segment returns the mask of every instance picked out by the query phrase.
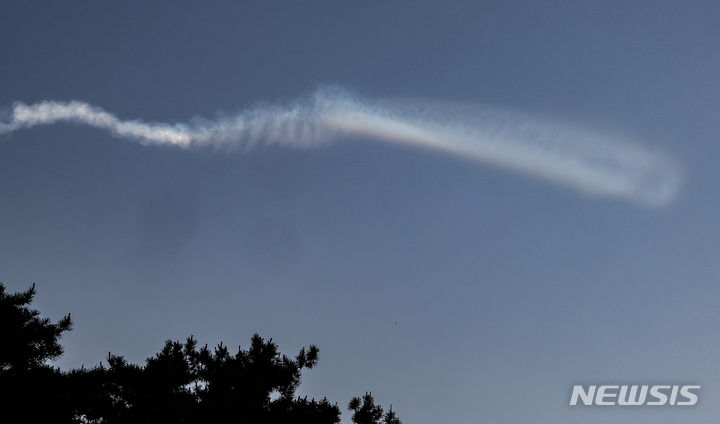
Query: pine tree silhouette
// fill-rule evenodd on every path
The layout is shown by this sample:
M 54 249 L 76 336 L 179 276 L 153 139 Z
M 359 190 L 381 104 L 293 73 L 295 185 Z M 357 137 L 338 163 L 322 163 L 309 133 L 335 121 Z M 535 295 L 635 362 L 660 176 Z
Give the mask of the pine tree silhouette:
M 62 333 L 71 329 L 71 319 L 69 314 L 54 324 L 49 318 L 40 318 L 39 312 L 28 307 L 36 294 L 35 285 L 23 292 L 11 294 L 7 293 L 4 285 L 0 284 L 0 404 L 0 413 L 17 422 L 50 422 L 61 423 L 70 422 L 71 410 L 63 388 L 63 376 L 59 370 L 48 365 L 47 361 L 59 357 L 63 351 L 59 341 Z
M 109 353 L 105 363 L 89 369 L 83 367 L 65 372 L 46 364 L 63 353 L 58 339 L 71 328 L 70 314 L 54 323 L 29 307 L 35 293 L 35 286 L 24 292 L 9 295 L 0 283 L 0 423 L 149 424 L 249 423 L 288 424 L 336 424 L 340 422 L 340 409 L 325 398 L 319 400 L 296 397 L 296 391 L 300 384 L 302 371 L 313 368 L 318 363 L 319 351 L 313 344 L 292 357 L 281 354 L 272 339 L 266 340 L 255 333 L 247 349 L 238 348 L 233 355 L 223 342 L 211 349 L 206 345 L 198 349 L 197 340 L 191 336 L 184 343 L 168 340 L 160 351 L 141 366 L 129 363 L 121 356 Z M 352 420 L 357 424 L 397 424 L 401 424 L 392 410 L 384 415 L 382 407 L 375 404 L 370 392 L 361 398 L 353 398 L 349 408 L 354 411 Z
M 71 319 L 69 314 L 56 323 L 52 323 L 49 318 L 40 318 L 38 311 L 30 309 L 29 305 L 32 301 L 36 293 L 35 285 L 23 292 L 12 294 L 8 294 L 3 284 L 0 284 L 0 330 L 4 336 L 3 342 L 0 346 L 0 373 L 9 374 L 15 374 L 25 372 L 42 366 L 49 360 L 59 357 L 64 352 L 58 341 L 62 333 L 71 329 Z
M 392 405 L 388 412 L 383 415 L 383 408 L 379 405 L 375 405 L 374 398 L 370 392 L 366 392 L 362 397 L 355 397 L 349 402 L 348 409 L 353 411 L 352 420 L 355 424 L 401 424 L 400 420 L 392 410 Z

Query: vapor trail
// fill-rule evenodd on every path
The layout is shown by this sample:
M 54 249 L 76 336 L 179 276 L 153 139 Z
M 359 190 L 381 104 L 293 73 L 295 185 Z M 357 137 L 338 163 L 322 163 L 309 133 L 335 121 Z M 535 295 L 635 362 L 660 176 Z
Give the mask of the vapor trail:
M 257 107 L 228 118 L 213 120 L 195 119 L 188 123 L 165 124 L 121 119 L 103 109 L 78 101 L 63 102 L 47 101 L 29 105 L 14 103 L 8 123 L 0 123 L 0 134 L 58 122 L 74 122 L 108 130 L 115 135 L 139 140 L 143 144 L 173 145 L 185 148 L 197 145 L 234 148 L 249 148 L 256 144 L 279 144 L 298 147 L 314 146 L 344 136 L 359 136 L 389 143 L 429 149 L 466 158 L 509 169 L 571 187 L 591 195 L 617 197 L 651 206 L 661 206 L 671 202 L 679 187 L 680 175 L 677 165 L 671 158 L 636 144 L 505 112 L 469 107 L 442 119 L 442 112 L 449 113 L 450 107 L 429 103 L 421 106 L 430 114 L 411 107 L 402 108 L 399 104 L 363 102 L 344 93 L 328 90 L 319 92 L 311 98 L 285 107 Z

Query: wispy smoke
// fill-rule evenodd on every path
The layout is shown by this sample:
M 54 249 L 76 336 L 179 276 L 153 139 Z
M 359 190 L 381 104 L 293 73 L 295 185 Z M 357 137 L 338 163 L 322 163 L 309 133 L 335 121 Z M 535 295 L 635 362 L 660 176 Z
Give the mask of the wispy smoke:
M 118 136 L 136 139 L 145 144 L 167 144 L 185 148 L 203 145 L 232 148 L 249 148 L 256 144 L 280 144 L 299 147 L 318 145 L 344 136 L 353 135 L 389 143 L 425 148 L 506 168 L 568 186 L 592 195 L 618 197 L 651 206 L 662 206 L 672 201 L 679 187 L 680 175 L 677 165 L 671 158 L 633 143 L 600 136 L 588 132 L 504 112 L 468 107 L 461 113 L 451 107 L 430 103 L 401 107 L 399 103 L 379 103 L 365 102 L 341 92 L 325 90 L 306 100 L 284 107 L 258 107 L 230 117 L 213 121 L 195 119 L 188 123 L 165 124 L 121 119 L 97 107 L 78 101 L 64 102 L 46 101 L 30 105 L 17 103 L 13 106 L 9 121 L 0 125 L 0 134 L 40 125 L 61 122 L 74 122 L 108 130 Z

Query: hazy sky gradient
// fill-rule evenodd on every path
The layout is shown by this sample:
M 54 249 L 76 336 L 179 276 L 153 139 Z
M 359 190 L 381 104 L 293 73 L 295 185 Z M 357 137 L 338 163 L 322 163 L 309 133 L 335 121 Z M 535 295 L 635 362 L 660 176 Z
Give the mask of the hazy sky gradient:
M 672 154 L 686 167 L 683 190 L 672 205 L 654 210 L 614 200 L 588 198 L 537 180 L 428 152 L 354 141 L 311 150 L 264 148 L 245 153 L 140 146 L 87 127 L 57 125 L 0 136 L 0 280 L 16 291 L 38 282 L 38 309 L 54 317 L 72 311 L 76 327 L 65 338 L 66 354 L 58 363 L 65 367 L 96 364 L 111 351 L 138 362 L 159 349 L 165 339 L 196 335 L 201 342 L 246 345 L 253 331 L 274 339 L 286 353 L 313 342 L 320 347 L 320 365 L 305 375 L 302 391 L 346 404 L 350 397 L 371 389 L 379 402 L 392 405 L 406 424 L 453 423 L 594 422 L 640 423 L 709 422 L 720 414 L 720 286 L 720 193 L 717 189 L 720 122 L 720 8 L 714 2 L 452 2 L 364 2 L 355 6 L 333 2 L 251 2 L 75 3 L 7 1 L 0 4 L 0 111 L 16 102 L 81 99 L 129 119 L 174 122 L 233 113 L 259 103 L 285 102 L 335 83 L 372 98 L 422 98 L 490 105 L 635 137 Z M 693 408 L 588 409 L 567 407 L 572 383 L 702 383 L 700 405 Z

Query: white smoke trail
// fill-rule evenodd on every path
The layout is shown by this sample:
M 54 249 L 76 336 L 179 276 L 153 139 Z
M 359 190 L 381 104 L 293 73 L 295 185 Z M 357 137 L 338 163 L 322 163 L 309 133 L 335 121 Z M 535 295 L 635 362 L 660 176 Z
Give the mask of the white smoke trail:
M 228 118 L 211 121 L 196 119 L 188 123 L 166 124 L 121 119 L 101 109 L 79 101 L 62 102 L 46 101 L 30 105 L 15 103 L 8 123 L 0 123 L 0 134 L 40 125 L 68 121 L 105 129 L 118 136 L 136 139 L 145 144 L 164 144 L 185 147 L 201 145 L 249 148 L 258 143 L 297 146 L 312 146 L 345 135 L 354 135 L 385 142 L 435 150 L 506 168 L 575 188 L 591 195 L 619 197 L 651 206 L 661 206 L 671 202 L 679 187 L 680 175 L 677 165 L 668 157 L 635 144 L 609 138 L 512 114 L 483 109 L 471 108 L 475 113 L 465 119 L 429 119 L 421 113 L 404 111 L 397 105 L 362 102 L 346 94 L 321 90 L 312 99 L 286 107 L 259 107 Z M 424 109 L 442 111 L 444 107 L 427 104 Z

